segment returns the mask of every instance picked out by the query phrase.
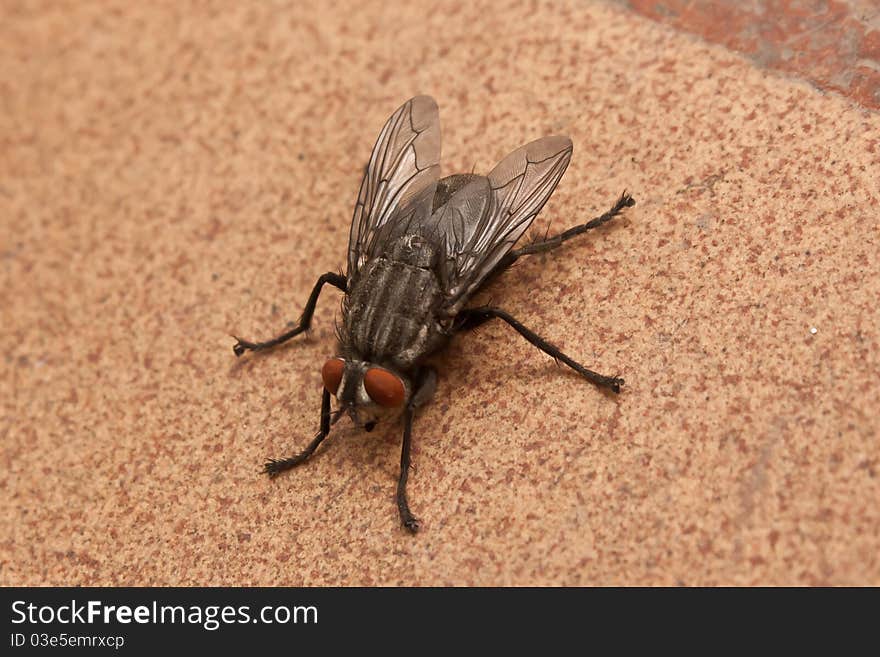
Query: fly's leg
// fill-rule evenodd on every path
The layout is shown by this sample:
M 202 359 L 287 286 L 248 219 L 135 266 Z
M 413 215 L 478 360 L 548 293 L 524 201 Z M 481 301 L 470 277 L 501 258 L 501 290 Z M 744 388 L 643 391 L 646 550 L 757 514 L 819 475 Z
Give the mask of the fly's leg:
M 263 342 L 250 342 L 234 336 L 237 341 L 233 348 L 236 356 L 240 356 L 248 350 L 255 351 L 263 350 L 280 344 L 309 329 L 318 298 L 324 284 L 329 283 L 345 292 L 347 285 L 347 277 L 329 271 L 321 276 L 313 288 L 301 317 L 296 327 L 270 340 Z
M 588 369 L 565 354 L 552 344 L 539 336 L 501 309 L 490 307 L 479 308 L 463 309 L 456 317 L 455 324 L 456 330 L 461 331 L 473 329 L 490 320 L 497 318 L 503 320 L 533 345 L 556 360 L 561 361 L 598 386 L 610 389 L 617 394 L 624 383 L 622 378 L 606 376 Z
M 405 412 L 405 426 L 402 446 L 400 475 L 397 490 L 397 504 L 402 525 L 411 533 L 416 533 L 419 528 L 419 523 L 410 510 L 406 495 L 406 487 L 411 461 L 410 457 L 412 425 L 414 416 L 414 407 L 408 403 Z
M 411 465 L 411 444 L 412 426 L 416 408 L 428 401 L 433 395 L 436 385 L 436 372 L 428 367 L 420 378 L 418 387 L 405 409 L 404 420 L 405 424 L 402 448 L 400 475 L 397 490 L 397 504 L 402 525 L 410 532 L 414 534 L 419 530 L 419 522 L 413 515 L 409 508 L 406 493 L 406 486 Z
M 492 273 L 493 275 L 506 269 L 522 256 L 549 251 L 559 246 L 568 240 L 606 223 L 621 213 L 625 208 L 635 206 L 635 201 L 631 195 L 624 191 L 610 210 L 596 218 L 584 224 L 578 225 L 552 237 L 534 242 L 519 249 L 508 252 L 498 263 Z
M 331 424 L 330 419 L 330 393 L 325 389 L 323 389 L 322 403 L 320 423 L 320 430 L 308 446 L 301 452 L 295 456 L 283 459 L 271 459 L 265 463 L 263 472 L 273 477 L 283 472 L 299 465 L 309 458 L 329 433 Z

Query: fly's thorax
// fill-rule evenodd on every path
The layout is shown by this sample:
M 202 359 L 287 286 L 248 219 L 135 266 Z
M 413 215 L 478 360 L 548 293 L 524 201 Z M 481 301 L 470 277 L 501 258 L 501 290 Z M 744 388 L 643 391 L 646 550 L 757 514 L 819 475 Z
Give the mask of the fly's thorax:
M 398 238 L 391 246 L 387 254 L 387 258 L 392 261 L 405 264 L 423 269 L 432 269 L 438 261 L 438 251 L 425 236 L 417 234 L 409 234 Z
M 417 364 L 422 357 L 442 346 L 447 336 L 438 322 L 437 310 L 443 299 L 436 272 L 429 265 L 436 262 L 438 251 L 419 235 L 405 235 L 394 242 L 386 255 L 369 261 L 361 268 L 348 293 L 344 308 L 343 324 L 338 334 L 345 348 L 344 353 L 350 353 L 365 361 L 388 364 L 399 371 L 407 371 Z

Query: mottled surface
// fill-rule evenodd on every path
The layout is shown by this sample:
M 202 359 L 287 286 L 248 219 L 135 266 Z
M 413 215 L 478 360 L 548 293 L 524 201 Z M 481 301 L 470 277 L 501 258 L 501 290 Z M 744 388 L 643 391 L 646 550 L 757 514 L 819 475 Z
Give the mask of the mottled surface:
M 613 5 L 520 3 L 500 13 L 469 3 L 400 10 L 385 2 L 354 2 L 333 12 L 277 3 L 201 4 L 184 12 L 176 4 L 30 3 L 6 3 L 0 29 L 0 299 L 3 311 L 0 584 L 880 584 L 879 313 L 877 204 L 880 200 L 880 116 Z M 539 223 L 560 229 L 603 211 L 627 187 L 639 204 L 618 220 L 554 254 L 523 263 L 483 294 L 596 369 L 628 379 L 619 398 L 596 391 L 498 324 L 454 342 L 441 362 L 438 396 L 417 421 L 411 499 L 424 531 L 413 539 L 399 528 L 394 501 L 401 428 L 387 424 L 366 435 L 341 422 L 313 463 L 271 482 L 258 473 L 262 460 L 301 448 L 317 429 L 323 360 L 332 350 L 339 296 L 327 290 L 311 337 L 269 355 L 234 359 L 230 334 L 266 338 L 297 317 L 318 274 L 342 267 L 359 177 L 381 123 L 403 100 L 427 91 L 441 103 L 445 171 L 485 171 L 515 146 L 550 132 L 569 133 L 575 145 L 573 161 Z
M 875 0 L 613 0 L 646 16 L 746 54 L 757 65 L 802 77 L 821 89 L 834 91 L 849 97 L 866 107 L 880 110 L 880 4 Z

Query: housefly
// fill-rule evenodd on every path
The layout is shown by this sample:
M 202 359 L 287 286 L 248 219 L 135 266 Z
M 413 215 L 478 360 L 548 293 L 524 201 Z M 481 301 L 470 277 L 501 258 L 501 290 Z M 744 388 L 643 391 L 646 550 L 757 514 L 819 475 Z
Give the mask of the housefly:
M 573 145 L 566 136 L 541 137 L 509 154 L 488 175 L 458 174 L 440 178 L 440 127 L 437 103 L 429 96 L 416 96 L 401 106 L 382 128 L 362 180 L 351 224 L 346 274 L 325 272 L 313 287 L 297 326 L 273 339 L 259 343 L 236 338 L 235 355 L 274 347 L 308 330 L 321 291 L 326 283 L 343 291 L 342 320 L 337 328 L 338 348 L 322 367 L 323 384 L 319 432 L 302 452 L 289 458 L 267 461 L 263 470 L 272 477 L 306 461 L 329 434 L 331 426 L 344 414 L 369 432 L 386 413 L 403 413 L 404 428 L 397 501 L 401 523 L 411 532 L 418 531 L 418 522 L 410 510 L 406 493 L 415 410 L 433 396 L 437 375 L 424 359 L 442 348 L 454 334 L 465 332 L 493 319 L 501 319 L 532 344 L 597 385 L 618 393 L 624 379 L 602 375 L 584 367 L 501 309 L 493 306 L 466 307 L 467 302 L 487 281 L 525 255 L 551 250 L 569 239 L 605 223 L 636 202 L 625 191 L 608 212 L 588 222 L 516 250 L 512 249 L 547 201 L 569 164 Z M 336 397 L 338 408 L 331 412 L 331 395 Z

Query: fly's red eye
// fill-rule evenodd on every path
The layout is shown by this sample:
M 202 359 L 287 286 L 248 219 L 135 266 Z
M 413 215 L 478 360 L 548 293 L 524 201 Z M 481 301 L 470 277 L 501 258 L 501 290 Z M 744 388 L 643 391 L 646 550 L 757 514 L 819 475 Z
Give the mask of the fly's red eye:
M 342 358 L 329 358 L 322 367 L 322 379 L 325 387 L 331 394 L 336 395 L 343 376 L 344 362 Z
M 396 407 L 403 404 L 405 396 L 405 388 L 400 378 L 386 370 L 374 367 L 367 370 L 364 379 L 364 385 L 368 395 L 376 403 L 385 407 Z

